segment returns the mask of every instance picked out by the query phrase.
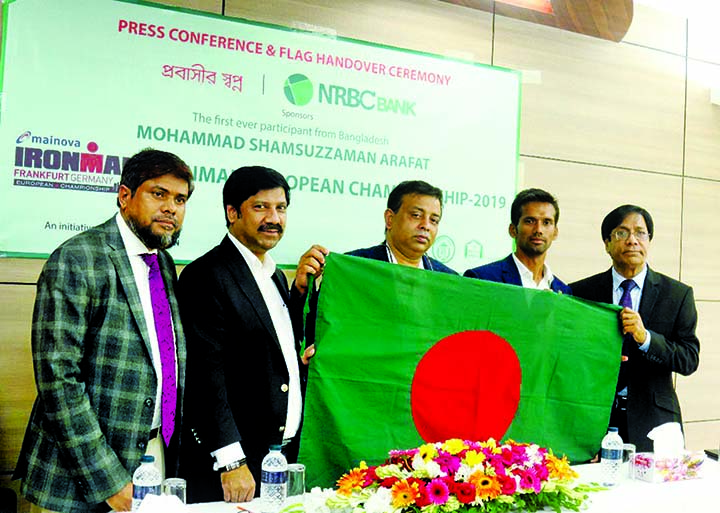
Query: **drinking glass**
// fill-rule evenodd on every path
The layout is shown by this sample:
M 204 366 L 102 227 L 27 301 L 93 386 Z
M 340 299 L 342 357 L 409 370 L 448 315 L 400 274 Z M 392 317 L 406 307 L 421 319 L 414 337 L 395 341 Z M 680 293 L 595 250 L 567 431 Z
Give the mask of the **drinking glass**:
M 178 497 L 184 505 L 186 502 L 186 481 L 181 478 L 168 478 L 163 482 L 162 491 L 164 495 L 173 495 Z
M 305 492 L 305 466 L 302 464 L 290 464 L 288 467 L 288 478 L 287 495 L 288 497 L 297 496 L 302 496 Z
M 624 479 L 634 479 L 634 462 L 636 450 L 636 445 L 629 443 L 624 443 L 623 446 L 623 454 L 621 470 L 621 477 Z

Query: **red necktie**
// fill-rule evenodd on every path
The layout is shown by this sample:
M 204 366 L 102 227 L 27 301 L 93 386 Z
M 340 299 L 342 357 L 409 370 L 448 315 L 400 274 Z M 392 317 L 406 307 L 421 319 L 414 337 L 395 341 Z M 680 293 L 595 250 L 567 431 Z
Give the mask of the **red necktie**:
M 154 320 L 160 353 L 162 378 L 161 433 L 167 447 L 174 431 L 177 399 L 175 349 L 170 307 L 158 262 L 158 258 L 156 253 L 140 255 L 149 267 L 149 279 L 151 300 Z

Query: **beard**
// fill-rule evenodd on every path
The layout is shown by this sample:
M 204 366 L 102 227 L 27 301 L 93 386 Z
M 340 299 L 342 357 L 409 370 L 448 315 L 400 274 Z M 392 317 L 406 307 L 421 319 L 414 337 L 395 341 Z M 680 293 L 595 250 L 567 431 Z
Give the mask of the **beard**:
M 175 245 L 178 241 L 181 231 L 180 227 L 171 233 L 156 234 L 152 231 L 150 225 L 146 226 L 142 226 L 133 217 L 128 217 L 128 222 L 129 226 L 133 232 L 145 245 L 149 249 L 167 249 Z

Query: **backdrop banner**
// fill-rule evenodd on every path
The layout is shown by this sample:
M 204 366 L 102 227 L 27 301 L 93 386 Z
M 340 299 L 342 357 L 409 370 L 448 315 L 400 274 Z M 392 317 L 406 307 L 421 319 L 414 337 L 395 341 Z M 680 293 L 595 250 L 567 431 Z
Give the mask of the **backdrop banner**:
M 383 237 L 383 215 L 389 190 L 404 179 L 422 179 L 444 190 L 445 210 L 439 236 L 430 254 L 460 272 L 508 253 L 512 243 L 506 232 L 510 204 L 516 188 L 520 86 L 518 72 L 337 37 L 330 28 L 313 33 L 135 2 L 118 0 L 16 0 L 3 3 L 3 30 L 0 127 L 0 214 L 6 221 L 0 229 L 0 256 L 45 256 L 72 234 L 104 221 L 116 211 L 114 196 L 124 160 L 143 148 L 152 147 L 176 153 L 194 169 L 197 186 L 189 205 L 180 245 L 171 251 L 178 261 L 192 260 L 219 242 L 225 231 L 222 188 L 230 171 L 244 165 L 265 165 L 281 171 L 291 186 L 291 202 L 285 239 L 272 254 L 278 263 L 292 266 L 312 242 L 340 252 L 377 244 Z

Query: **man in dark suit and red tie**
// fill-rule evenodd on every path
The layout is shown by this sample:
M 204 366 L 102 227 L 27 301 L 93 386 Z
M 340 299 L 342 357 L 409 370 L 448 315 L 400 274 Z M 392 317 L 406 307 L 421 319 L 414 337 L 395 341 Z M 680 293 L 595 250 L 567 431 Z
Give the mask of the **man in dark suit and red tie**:
M 511 223 L 508 228 L 509 234 L 515 241 L 516 248 L 514 253 L 501 260 L 467 270 L 463 276 L 490 281 L 511 284 L 540 290 L 544 289 L 566 294 L 571 294 L 570 288 L 552 273 L 545 261 L 547 252 L 558 235 L 559 206 L 557 200 L 549 193 L 542 189 L 525 189 L 517 194 L 511 206 Z
M 686 376 L 697 370 L 699 359 L 699 342 L 695 333 L 697 316 L 692 289 L 685 284 L 652 270 L 647 264 L 648 253 L 654 232 L 653 218 L 645 209 L 634 205 L 623 205 L 610 212 L 602 222 L 601 233 L 605 248 L 612 260 L 612 266 L 609 270 L 571 284 L 572 290 L 576 297 L 624 306 L 620 314 L 621 329 L 624 336 L 621 366 L 614 405 L 611 414 L 610 425 L 618 427 L 624 441 L 635 444 L 638 451 L 653 451 L 652 441 L 646 436 L 654 427 L 669 422 L 682 422 L 680 407 L 673 385 L 673 371 Z
M 313 247 L 301 258 L 291 293 L 286 278 L 269 253 L 283 237 L 290 199 L 288 182 L 278 171 L 260 166 L 238 168 L 228 177 L 223 190 L 223 202 L 228 232 L 219 245 L 187 266 L 182 272 L 179 283 L 179 300 L 188 343 L 188 392 L 186 396 L 186 429 L 182 449 L 181 474 L 188 482 L 188 502 L 226 501 L 231 502 L 249 501 L 259 493 L 261 462 L 272 444 L 282 445 L 288 461 L 293 462 L 297 457 L 302 409 L 302 391 L 306 368 L 300 363 L 299 351 L 302 334 L 302 296 L 307 290 L 307 274 L 319 271 L 319 263 L 313 257 L 318 250 Z
M 22 479 L 21 491 L 31 503 L 31 512 L 88 512 L 113 510 L 130 511 L 132 495 L 131 476 L 145 453 L 154 455 L 168 475 L 176 475 L 175 451 L 178 441 L 185 376 L 185 343 L 174 291 L 176 277 L 173 259 L 165 250 L 177 241 L 193 186 L 192 172 L 182 160 L 170 153 L 147 148 L 129 159 L 123 168 L 117 198 L 119 213 L 104 223 L 72 237 L 50 255 L 39 278 L 33 316 L 32 348 L 38 394 L 33 408 L 14 477 Z

